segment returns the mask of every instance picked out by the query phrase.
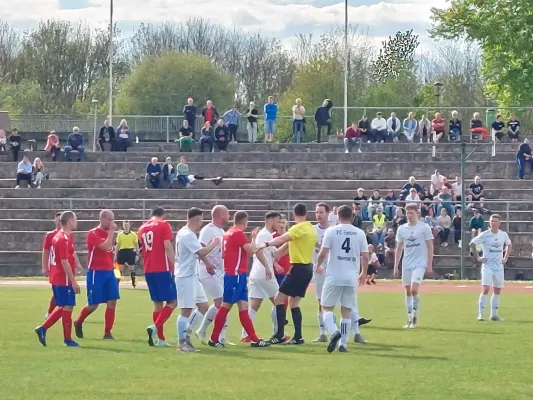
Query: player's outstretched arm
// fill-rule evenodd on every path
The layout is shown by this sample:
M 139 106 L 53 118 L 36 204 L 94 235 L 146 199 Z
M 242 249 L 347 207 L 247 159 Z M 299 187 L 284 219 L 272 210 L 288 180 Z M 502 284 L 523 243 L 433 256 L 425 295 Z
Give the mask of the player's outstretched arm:
M 283 234 L 283 235 L 273 239 L 273 240 L 266 242 L 260 245 L 262 247 L 260 248 L 269 247 L 279 247 L 288 242 L 292 240 L 291 236 L 287 233 Z
M 278 260 L 287 254 L 288 254 L 288 243 L 286 243 L 277 249 L 274 255 L 275 259 Z
M 170 262 L 172 266 L 173 265 L 175 264 L 175 254 L 173 245 L 171 240 L 164 240 L 165 255 Z
M 261 249 L 256 252 L 256 254 L 257 258 L 265 268 L 265 275 L 267 280 L 273 279 L 272 278 L 272 271 L 265 256 L 264 251 L 265 250 Z

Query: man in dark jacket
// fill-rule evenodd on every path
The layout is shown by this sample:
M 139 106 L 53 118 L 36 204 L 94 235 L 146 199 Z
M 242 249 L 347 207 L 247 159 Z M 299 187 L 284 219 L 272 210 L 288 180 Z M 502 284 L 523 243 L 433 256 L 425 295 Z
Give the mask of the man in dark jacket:
M 533 172 L 533 161 L 531 148 L 528 142 L 527 137 L 519 147 L 517 154 L 517 160 L 519 167 L 519 179 L 524 179 L 525 170 L 526 164 L 530 164 L 531 172 Z
M 197 111 L 197 107 L 194 105 L 194 101 L 192 97 L 188 97 L 187 104 L 184 106 L 183 111 L 184 119 L 188 121 L 188 125 L 190 129 L 193 134 L 193 139 L 194 137 L 195 127 Z
M 322 106 L 317 108 L 315 114 L 315 119 L 317 126 L 317 132 L 316 143 L 321 143 L 321 134 L 323 126 L 327 126 L 327 131 L 328 137 L 331 133 L 332 125 L 330 112 L 333 105 L 330 99 L 325 99 Z
M 65 147 L 65 157 L 69 162 L 72 161 L 72 157 L 71 152 L 76 150 L 78 153 L 78 161 L 82 161 L 84 156 L 84 139 L 78 127 L 73 127 L 73 133 L 70 134 L 67 140 L 67 144 Z
M 105 151 L 105 144 L 110 144 L 110 150 L 113 151 L 115 150 L 115 132 L 113 127 L 109 126 L 109 121 L 105 119 L 104 125 L 100 130 L 99 134 L 98 143 L 100 147 L 101 151 Z
M 206 121 L 211 123 L 211 127 L 214 127 L 216 123 L 219 118 L 219 115 L 217 109 L 212 105 L 212 101 L 208 100 L 206 104 L 206 106 L 202 111 L 202 116 L 204 120 L 204 125 Z

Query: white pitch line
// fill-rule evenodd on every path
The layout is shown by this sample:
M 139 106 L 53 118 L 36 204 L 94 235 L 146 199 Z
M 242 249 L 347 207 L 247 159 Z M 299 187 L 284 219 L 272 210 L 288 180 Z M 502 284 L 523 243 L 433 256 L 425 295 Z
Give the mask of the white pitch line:
M 459 285 L 456 287 L 461 288 L 466 288 L 469 286 L 465 285 Z

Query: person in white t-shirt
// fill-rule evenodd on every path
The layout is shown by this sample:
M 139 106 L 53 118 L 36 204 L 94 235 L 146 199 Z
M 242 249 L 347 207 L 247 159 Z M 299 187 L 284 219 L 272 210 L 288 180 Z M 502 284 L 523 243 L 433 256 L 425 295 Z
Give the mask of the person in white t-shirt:
M 340 340 L 339 352 L 347 352 L 347 340 L 352 322 L 352 313 L 356 305 L 357 285 L 365 283 L 368 265 L 368 245 L 365 232 L 351 224 L 353 217 L 353 210 L 347 206 L 341 206 L 338 210 L 339 225 L 331 227 L 326 230 L 318 257 L 317 266 L 322 269 L 322 265 L 327 257 L 328 261 L 324 272 L 325 278 L 321 301 L 324 323 L 331 335 L 331 339 L 326 351 L 331 352 L 335 351 Z M 340 304 L 342 317 L 340 331 L 335 322 L 333 311 L 336 304 Z
M 419 207 L 415 204 L 407 204 L 405 208 L 407 213 L 407 217 L 408 223 L 401 225 L 397 230 L 394 269 L 394 277 L 398 278 L 398 268 L 403 252 L 402 273 L 402 284 L 405 288 L 406 293 L 406 297 L 405 301 L 408 315 L 408 321 L 404 328 L 416 328 L 418 323 L 420 299 L 419 298 L 419 289 L 424 277 L 424 273 L 433 274 L 432 265 L 434 252 L 433 243 L 433 236 L 430 226 L 419 220 Z
M 329 211 L 328 220 L 329 226 L 333 226 L 338 224 L 337 211 L 337 207 L 333 207 L 331 211 L 330 213 Z
M 504 266 L 507 262 L 512 251 L 512 244 L 508 234 L 506 232 L 499 229 L 501 222 L 501 215 L 493 214 L 489 221 L 490 229 L 483 232 L 471 240 L 470 247 L 472 252 L 482 264 L 481 276 L 482 292 L 479 298 L 479 309 L 478 320 L 483 322 L 486 299 L 492 286 L 493 290 L 493 294 L 491 298 L 491 310 L 490 319 L 494 321 L 500 321 L 501 319 L 498 315 L 499 301 L 499 297 L 504 286 Z M 477 245 L 482 245 L 482 256 L 478 256 L 479 253 L 477 249 Z
M 176 236 L 176 252 L 175 275 L 178 305 L 180 309 L 180 314 L 177 321 L 178 337 L 178 351 L 191 352 L 198 351 L 193 345 L 187 332 L 187 324 L 192 312 L 196 306 L 202 314 L 208 311 L 209 306 L 207 297 L 199 280 L 198 273 L 199 258 L 205 263 L 206 267 L 211 274 L 215 273 L 213 265 L 207 258 L 208 255 L 215 247 L 220 246 L 220 239 L 215 237 L 208 246 L 202 247 L 197 237 L 195 232 L 200 230 L 203 223 L 203 211 L 197 208 L 190 208 L 187 214 L 187 224 L 179 230 Z

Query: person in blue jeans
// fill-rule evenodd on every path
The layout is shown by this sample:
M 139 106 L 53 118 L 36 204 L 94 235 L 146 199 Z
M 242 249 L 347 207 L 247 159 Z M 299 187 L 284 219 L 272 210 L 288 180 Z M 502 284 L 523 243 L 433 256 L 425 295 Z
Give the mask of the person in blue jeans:
M 78 153 L 78 161 L 82 161 L 84 157 L 84 139 L 78 127 L 74 127 L 72 132 L 69 136 L 67 140 L 67 144 L 65 147 L 65 156 L 68 161 L 72 161 L 72 157 L 71 152 L 76 150 Z
M 377 213 L 372 217 L 373 224 L 372 237 L 374 242 L 377 246 L 378 249 L 382 249 L 384 245 L 384 240 L 387 232 L 386 219 L 385 215 L 383 213 L 383 209 L 380 207 L 376 209 Z
M 396 203 L 397 199 L 393 190 L 391 188 L 388 192 L 387 196 L 385 198 L 385 204 L 384 202 L 385 210 L 385 215 L 387 219 L 387 220 L 392 221 L 396 213 Z
M 295 104 L 292 109 L 293 113 L 293 130 L 292 143 L 300 143 L 303 135 L 305 135 L 305 109 L 300 98 L 297 98 Z
M 264 129 L 264 143 L 271 143 L 276 132 L 276 124 L 278 109 L 278 105 L 274 103 L 273 96 L 268 96 L 268 103 L 264 105 L 265 122 Z
M 533 161 L 531 149 L 527 137 L 522 144 L 520 144 L 516 157 L 517 159 L 519 179 L 524 179 L 525 170 L 526 164 L 530 164 L 531 171 L 533 174 Z
M 437 215 L 441 215 L 441 211 L 443 208 L 447 210 L 448 215 L 454 215 L 455 213 L 455 208 L 453 205 L 453 197 L 448 187 L 444 185 L 441 189 L 441 191 L 437 197 L 438 200 L 440 200 L 440 203 L 437 208 Z
M 204 146 L 207 145 L 209 146 L 209 152 L 213 152 L 214 146 L 214 135 L 213 130 L 211 127 L 211 123 L 208 121 L 206 121 L 201 131 L 201 136 L 199 141 L 200 147 L 200 151 L 204 153 Z
M 353 204 L 356 205 L 360 206 L 362 220 L 366 221 L 369 219 L 368 216 L 368 200 L 367 196 L 364 195 L 364 189 L 360 187 L 357 191 L 357 195 L 355 196 L 353 200 Z

